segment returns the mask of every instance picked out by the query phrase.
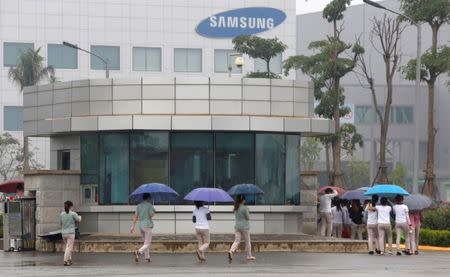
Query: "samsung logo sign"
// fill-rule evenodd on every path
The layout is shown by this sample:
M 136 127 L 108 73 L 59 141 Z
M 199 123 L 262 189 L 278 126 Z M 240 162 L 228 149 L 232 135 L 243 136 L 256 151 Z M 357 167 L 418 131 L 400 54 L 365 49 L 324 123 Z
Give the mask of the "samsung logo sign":
M 258 7 L 254 7 L 250 8 L 244 8 L 227 11 L 213 15 L 201 21 L 195 30 L 202 36 L 214 38 L 232 38 L 241 35 L 252 35 L 272 29 L 282 23 L 286 18 L 286 14 L 282 11 L 274 8 Z

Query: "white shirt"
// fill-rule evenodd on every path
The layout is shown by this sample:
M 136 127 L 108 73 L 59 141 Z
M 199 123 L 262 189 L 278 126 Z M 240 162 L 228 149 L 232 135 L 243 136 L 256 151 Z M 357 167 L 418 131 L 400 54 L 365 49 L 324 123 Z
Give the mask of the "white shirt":
M 334 193 L 330 193 L 332 194 L 325 194 L 320 197 L 320 205 L 319 212 L 324 213 L 331 213 L 331 205 L 332 199 L 338 194 Z
M 376 208 L 378 216 L 378 224 L 390 224 L 390 213 L 392 210 L 393 209 L 389 206 L 386 206 L 378 205 L 374 208 Z
M 376 210 L 374 211 L 369 210 L 367 205 L 365 211 L 367 214 L 367 224 L 377 224 L 378 222 L 378 212 Z
M 332 218 L 332 223 L 341 224 L 343 223 L 343 211 L 341 210 L 339 211 L 336 206 L 331 208 Z
M 407 223 L 408 221 L 408 219 L 407 219 L 409 215 L 408 216 L 409 211 L 408 207 L 404 204 L 397 204 L 393 206 L 393 208 L 395 215 L 395 222 L 398 223 L 402 224 L 403 223 Z
M 343 223 L 347 225 L 351 224 L 351 220 L 349 216 L 348 208 L 345 205 L 343 208 L 342 206 L 343 218 Z
M 193 216 L 197 217 L 196 218 L 195 228 L 198 229 L 209 229 L 209 226 L 207 218 L 207 214 L 209 213 L 209 209 L 203 206 L 198 209 L 196 207 L 193 212 Z

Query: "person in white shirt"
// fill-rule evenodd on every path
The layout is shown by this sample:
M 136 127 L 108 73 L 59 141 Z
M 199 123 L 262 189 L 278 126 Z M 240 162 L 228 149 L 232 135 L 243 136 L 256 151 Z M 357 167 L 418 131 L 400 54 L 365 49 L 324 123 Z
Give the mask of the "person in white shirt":
M 337 192 L 330 188 L 325 189 L 325 194 L 320 197 L 320 205 L 319 209 L 320 217 L 320 232 L 321 236 L 324 236 L 331 237 L 332 231 L 332 223 L 331 204 L 332 200 L 336 195 L 337 197 Z
M 403 202 L 403 196 L 397 195 L 395 199 L 396 205 L 393 206 L 393 210 L 395 214 L 396 238 L 396 245 L 397 255 L 400 256 L 402 255 L 399 248 L 400 244 L 401 234 L 403 232 L 406 241 L 408 242 L 410 233 L 409 230 L 411 226 L 409 215 L 409 210 L 407 206 Z M 412 251 L 414 251 L 415 247 L 414 243 L 410 243 L 410 245 L 406 244 L 405 247 L 405 252 L 407 255 L 411 255 L 410 246 L 411 244 Z
M 379 244 L 380 254 L 384 256 L 385 250 L 385 237 L 387 237 L 389 249 L 389 254 L 392 255 L 392 231 L 390 221 L 390 215 L 392 208 L 388 204 L 387 198 L 383 197 L 380 200 L 381 205 L 378 205 L 374 207 L 369 207 L 369 210 L 376 210 L 378 218 L 377 220 L 377 224 L 379 240 Z
M 341 205 L 341 200 L 337 197 L 333 199 L 334 205 L 331 209 L 333 226 L 332 229 L 332 236 L 336 238 L 340 238 L 342 237 L 343 225 L 343 211 Z
M 373 247 L 375 242 L 375 251 L 379 254 L 378 228 L 378 213 L 376 209 L 373 209 L 378 201 L 378 197 L 377 195 L 373 195 L 371 201 L 366 205 L 365 209 L 365 213 L 367 213 L 367 228 L 368 244 L 369 254 L 372 255 L 374 254 Z
M 209 209 L 203 206 L 203 202 L 199 201 L 195 201 L 195 208 L 193 212 L 193 216 L 192 220 L 195 225 L 196 234 L 198 241 L 198 248 L 196 252 L 199 261 L 206 261 L 205 252 L 209 246 L 210 242 L 209 225 L 208 221 L 210 221 L 211 217 Z
M 348 235 L 345 237 L 349 238 L 350 236 L 351 225 L 351 221 L 349 213 L 349 201 L 344 199 L 341 199 L 341 204 L 343 215 L 343 237 L 345 233 L 346 234 Z

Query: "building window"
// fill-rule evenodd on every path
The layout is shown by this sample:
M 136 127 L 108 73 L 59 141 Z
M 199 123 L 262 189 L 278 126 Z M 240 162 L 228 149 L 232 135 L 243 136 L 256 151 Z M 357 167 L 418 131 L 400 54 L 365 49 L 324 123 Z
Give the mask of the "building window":
M 215 181 L 216 187 L 221 188 L 227 191 L 233 185 L 245 183 L 255 183 L 254 160 L 254 134 L 248 133 L 216 133 L 215 142 Z
M 413 124 L 413 107 L 409 106 L 391 106 L 391 109 L 389 122 L 392 124 Z M 379 123 L 379 119 L 378 115 L 374 113 L 372 107 L 367 105 L 360 106 L 355 106 L 355 124 L 370 124 L 373 122 Z M 384 106 L 380 106 L 378 107 L 383 117 L 385 111 Z M 375 117 L 374 121 L 371 117 Z
M 174 72 L 202 72 L 202 49 L 180 48 L 174 48 Z
M 300 135 L 286 135 L 286 183 L 285 200 L 285 204 L 290 205 L 300 205 L 300 159 Z
M 83 197 L 89 201 L 97 201 L 102 205 L 128 204 L 128 195 L 140 185 L 155 182 L 167 184 L 183 196 L 198 187 L 215 187 L 227 190 L 234 185 L 242 183 L 252 183 L 261 187 L 265 193 L 261 196 L 248 196 L 246 201 L 250 204 L 277 205 L 299 205 L 300 201 L 299 148 L 300 136 L 271 133 L 233 132 L 175 132 L 151 131 L 132 131 L 127 133 L 123 132 L 92 134 L 82 134 L 80 143 L 81 173 L 81 183 L 88 191 L 82 191 Z M 61 169 L 70 169 L 70 152 L 62 149 L 59 154 Z M 191 204 L 190 202 L 182 201 L 182 197 L 169 204 Z M 68 157 L 63 153 L 67 151 Z
M 413 124 L 413 107 L 409 106 L 396 106 L 392 113 L 393 113 L 394 119 L 395 117 L 394 122 L 397 124 Z
M 55 67 L 53 68 L 70 69 L 74 69 L 78 68 L 77 54 L 77 50 L 66 46 L 61 44 L 48 44 L 48 65 Z
M 161 72 L 161 48 L 134 47 L 133 48 L 133 71 L 150 71 Z
M 2 128 L 6 131 L 22 131 L 23 129 L 23 107 L 19 106 L 4 106 L 4 128 Z
M 81 169 L 81 184 L 98 184 L 98 179 L 99 157 L 99 140 L 98 135 L 94 134 L 84 134 L 86 135 L 81 135 L 80 140 L 81 147 L 80 151 L 80 155 L 81 163 L 80 161 Z
M 19 58 L 22 52 L 27 49 L 34 49 L 34 44 L 32 43 L 22 43 L 4 42 L 3 49 L 3 56 L 4 66 L 8 67 L 17 65 L 19 61 Z
M 169 143 L 168 132 L 141 132 L 137 133 L 132 133 L 130 137 L 130 191 L 133 191 L 142 184 L 155 182 L 159 183 L 168 184 L 169 178 Z
M 213 187 L 213 133 L 172 133 L 171 138 L 171 158 L 170 165 L 171 187 L 181 195 L 185 195 L 195 188 L 200 187 Z M 183 201 L 176 201 L 173 203 L 183 203 Z
M 70 170 L 70 150 L 58 150 L 57 154 L 58 158 L 58 170 Z
M 110 70 L 120 70 L 120 47 L 118 46 L 98 46 L 95 45 L 91 46 L 91 52 L 95 53 L 103 58 L 108 61 L 108 66 Z M 98 70 L 102 70 L 106 69 L 104 64 L 100 59 L 96 57 L 91 55 L 91 69 Z
M 100 204 L 124 204 L 128 203 L 129 187 L 129 135 L 126 133 L 112 133 L 108 134 L 100 134 L 100 153 L 99 158 L 100 162 L 99 171 L 99 184 Z
M 242 67 L 237 67 L 235 63 L 236 56 L 230 55 L 231 54 L 236 52 L 232 50 L 219 49 L 215 49 L 214 52 L 214 71 L 217 73 L 227 73 L 228 71 L 228 67 L 231 65 L 232 70 L 230 71 L 233 73 L 242 73 Z
M 270 60 L 269 66 L 270 70 L 272 73 L 281 74 L 282 72 L 282 54 L 278 54 Z M 265 61 L 259 58 L 254 60 L 254 71 L 257 72 L 267 72 L 267 66 Z
M 255 150 L 256 170 L 256 184 L 264 191 L 264 195 L 259 197 L 258 198 L 256 203 L 261 204 L 284 204 L 285 192 L 285 157 L 286 153 L 285 144 L 285 136 L 281 134 L 256 134 L 256 146 Z
M 356 106 L 355 109 L 355 123 L 358 124 L 369 124 L 373 121 L 371 119 L 372 117 L 372 110 L 370 106 Z

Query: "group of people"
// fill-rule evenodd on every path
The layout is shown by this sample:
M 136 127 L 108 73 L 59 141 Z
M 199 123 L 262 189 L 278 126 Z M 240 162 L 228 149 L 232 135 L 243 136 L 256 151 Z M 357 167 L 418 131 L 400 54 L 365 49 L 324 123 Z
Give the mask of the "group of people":
M 394 200 L 395 204 L 393 206 L 385 196 L 380 199 L 377 195 L 373 195 L 371 200 L 367 200 L 362 205 L 359 199 L 354 199 L 350 201 L 339 198 L 337 192 L 329 187 L 320 198 L 320 205 L 319 209 L 320 217 L 319 231 L 322 236 L 340 238 L 347 233 L 350 238 L 362 240 L 364 230 L 367 230 L 367 235 L 369 254 L 385 254 L 386 239 L 388 244 L 388 248 L 387 253 L 392 255 L 392 245 L 393 237 L 392 233 L 391 218 L 394 222 L 396 233 L 396 255 L 402 255 L 402 252 L 406 255 L 418 254 L 419 236 L 421 221 L 421 215 L 420 211 L 409 211 L 408 207 L 403 203 L 403 196 L 397 195 Z M 405 239 L 405 249 L 400 252 L 400 244 L 402 234 Z
M 156 212 L 151 202 L 151 195 L 146 192 L 143 196 L 143 201 L 137 205 L 135 214 L 133 216 L 133 223 L 130 232 L 134 234 L 137 225 L 144 242 L 143 246 L 133 252 L 133 259 L 137 264 L 143 256 L 146 262 L 151 262 L 149 249 L 151 244 L 152 236 L 152 232 L 154 225 L 153 218 Z M 246 205 L 246 200 L 244 195 L 237 196 L 234 204 L 235 226 L 235 238 L 227 254 L 229 263 L 233 261 L 235 253 L 242 239 L 245 241 L 246 259 L 250 261 L 257 259 L 252 255 L 251 247 L 250 232 L 250 215 L 248 207 Z M 206 261 L 205 253 L 209 246 L 210 242 L 209 222 L 212 218 L 209 209 L 204 206 L 203 202 L 196 201 L 192 216 L 192 220 L 198 242 L 198 247 L 195 253 L 200 262 Z M 62 229 L 62 234 L 65 245 L 64 266 L 68 266 L 72 265 L 72 259 L 71 254 L 75 237 L 75 231 L 76 223 L 81 221 L 81 217 L 77 213 L 73 211 L 73 203 L 67 200 L 64 204 L 64 211 L 61 213 L 60 218 Z

